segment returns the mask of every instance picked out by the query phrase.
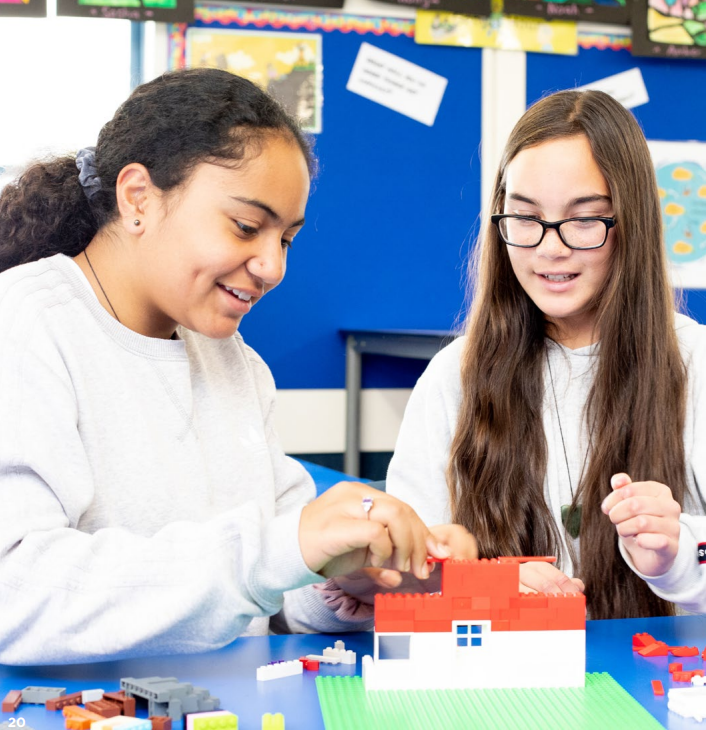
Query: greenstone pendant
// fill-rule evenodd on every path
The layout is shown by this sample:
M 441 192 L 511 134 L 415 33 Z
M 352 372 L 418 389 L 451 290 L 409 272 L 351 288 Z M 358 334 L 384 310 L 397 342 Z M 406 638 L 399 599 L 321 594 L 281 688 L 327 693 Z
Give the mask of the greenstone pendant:
M 561 510 L 561 516 L 562 522 L 567 532 L 573 539 L 577 539 L 580 533 L 581 513 L 581 505 L 579 505 L 571 512 L 571 505 L 562 505 Z

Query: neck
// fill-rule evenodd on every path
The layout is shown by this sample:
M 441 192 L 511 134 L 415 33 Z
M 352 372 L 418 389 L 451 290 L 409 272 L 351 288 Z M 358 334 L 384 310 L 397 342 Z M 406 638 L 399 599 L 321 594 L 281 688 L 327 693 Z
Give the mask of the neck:
M 546 328 L 547 335 L 556 342 L 569 349 L 573 350 L 588 346 L 598 341 L 599 337 L 599 333 L 595 324 L 595 317 L 592 316 L 580 322 L 571 322 L 561 319 L 546 318 L 547 325 Z

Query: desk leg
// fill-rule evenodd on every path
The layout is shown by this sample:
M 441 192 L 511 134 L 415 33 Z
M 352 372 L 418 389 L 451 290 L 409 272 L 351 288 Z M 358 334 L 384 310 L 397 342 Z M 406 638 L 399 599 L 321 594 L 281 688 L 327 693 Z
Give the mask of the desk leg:
M 344 458 L 344 472 L 353 476 L 359 476 L 360 463 L 360 406 L 361 384 L 361 354 L 356 348 L 357 343 L 354 335 L 348 335 L 346 343 L 346 446 Z

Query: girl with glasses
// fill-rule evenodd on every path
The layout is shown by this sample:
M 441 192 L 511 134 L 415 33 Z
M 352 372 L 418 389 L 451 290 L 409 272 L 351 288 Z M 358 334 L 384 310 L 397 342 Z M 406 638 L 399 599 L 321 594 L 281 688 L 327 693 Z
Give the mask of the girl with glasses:
M 388 475 L 387 491 L 408 502 L 429 524 L 451 520 L 468 528 L 477 538 L 481 556 L 558 556 L 557 566 L 535 562 L 521 567 L 523 589 L 550 592 L 585 592 L 591 618 L 637 617 L 673 613 L 675 604 L 689 610 L 706 610 L 706 568 L 700 566 L 699 543 L 705 540 L 706 440 L 706 328 L 676 312 L 668 279 L 657 184 L 646 141 L 632 114 L 603 92 L 563 91 L 539 101 L 519 120 L 507 143 L 494 184 L 487 223 L 475 251 L 469 295 L 473 296 L 464 334 L 434 359 L 412 393 Z
M 369 625 L 370 612 L 352 610 L 334 586 L 314 591 L 313 584 L 372 565 L 399 579 L 399 570 L 427 577 L 426 556 L 475 555 L 472 540 L 461 527 L 432 534 L 408 506 L 363 484 L 343 482 L 316 499 L 313 481 L 301 465 L 283 454 L 273 428 L 275 385 L 268 367 L 237 333 L 240 320 L 284 278 L 288 251 L 302 227 L 314 163 L 308 140 L 278 104 L 252 83 L 221 70 L 198 69 L 168 74 L 137 88 L 99 135 L 97 148 L 33 165 L 0 195 L 0 520 L 0 664 L 50 664 L 140 655 L 205 651 L 225 645 L 242 633 L 267 634 L 271 615 L 280 630 L 348 630 Z

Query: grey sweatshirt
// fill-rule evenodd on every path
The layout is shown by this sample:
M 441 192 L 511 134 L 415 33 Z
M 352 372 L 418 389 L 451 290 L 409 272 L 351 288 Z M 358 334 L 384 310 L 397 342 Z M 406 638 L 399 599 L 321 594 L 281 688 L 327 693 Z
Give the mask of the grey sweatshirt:
M 302 465 L 284 455 L 273 429 L 275 386 L 269 369 L 239 335 L 216 341 L 179 327 L 177 341 L 144 337 L 122 326 L 103 309 L 78 266 L 69 258 L 59 255 L 5 271 L 0 277 L 0 664 L 60 663 L 140 655 L 205 651 L 227 644 L 243 632 L 268 633 L 268 616 L 281 611 L 288 590 L 283 618 L 287 628 L 301 630 L 339 630 L 344 628 L 309 585 L 322 579 L 306 567 L 299 548 L 298 527 L 302 507 L 315 496 L 314 484 Z
M 461 401 L 460 361 L 465 339 L 461 336 L 436 356 L 418 382 L 409 401 L 387 477 L 387 491 L 412 506 L 426 523 L 432 525 L 451 521 L 449 494 L 445 474 Z M 682 509 L 679 549 L 675 564 L 665 575 L 647 579 L 652 591 L 689 611 L 706 611 L 706 563 L 700 564 L 698 559 L 699 543 L 706 543 L 706 519 L 703 515 L 706 492 L 706 327 L 682 315 L 676 315 L 675 322 L 681 350 L 689 373 L 687 410 L 684 439 L 690 497 Z M 564 537 L 560 564 L 563 572 L 573 575 L 561 521 L 561 506 L 572 503 L 572 491 L 579 483 L 589 440 L 584 424 L 584 408 L 593 379 L 593 363 L 597 361 L 599 344 L 572 350 L 547 340 L 547 348 L 556 399 L 552 390 L 549 369 L 545 366 L 544 381 L 543 424 L 547 442 L 548 464 L 544 487 L 545 500 Z M 659 414 L 655 414 L 655 423 L 649 427 L 659 427 Z M 621 551 L 628 564 L 634 569 L 627 553 Z M 578 540 L 573 544 L 578 553 Z

